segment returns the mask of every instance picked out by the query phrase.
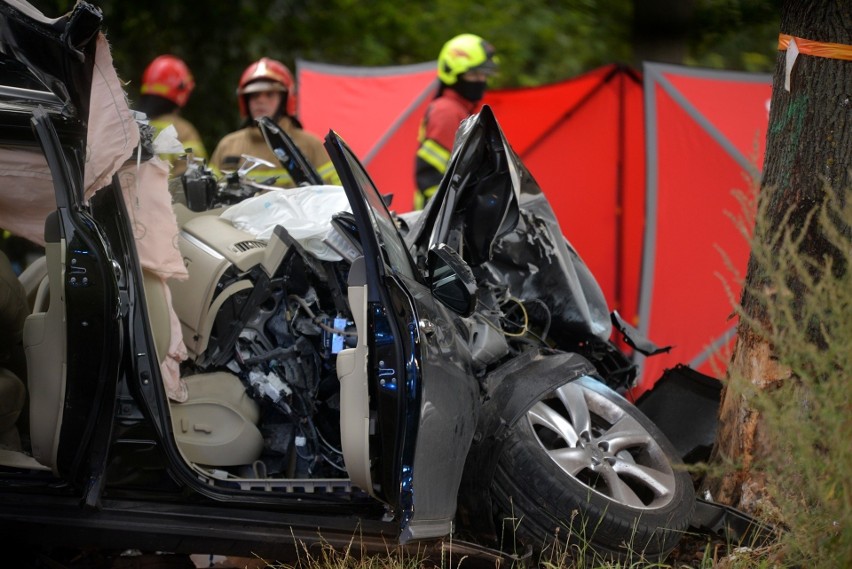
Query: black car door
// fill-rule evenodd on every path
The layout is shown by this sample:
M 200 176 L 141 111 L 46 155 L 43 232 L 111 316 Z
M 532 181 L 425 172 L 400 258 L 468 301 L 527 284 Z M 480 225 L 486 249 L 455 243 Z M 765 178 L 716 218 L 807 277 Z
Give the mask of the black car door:
M 104 233 L 90 213 L 90 206 L 84 198 L 84 172 L 87 155 L 87 125 L 97 37 L 101 21 L 101 12 L 89 4 L 79 3 L 68 17 L 53 22 L 38 14 L 3 4 L 1 17 L 3 51 L 25 68 L 44 88 L 19 89 L 16 110 L 20 116 L 29 116 L 30 135 L 15 130 L 24 146 L 41 146 L 54 186 L 56 208 L 46 219 L 44 232 L 50 289 L 49 316 L 32 318 L 28 351 L 28 385 L 33 408 L 41 412 L 44 423 L 32 422 L 43 430 L 33 433 L 33 446 L 41 444 L 37 458 L 79 490 L 88 504 L 95 504 L 99 498 L 111 430 L 117 378 L 122 355 L 122 306 L 118 284 L 121 274 Z
M 75 176 L 47 114 L 36 112 L 33 119 L 35 131 L 44 150 L 53 177 L 58 209 L 47 218 L 45 233 L 48 253 L 52 247 L 60 254 L 59 264 L 48 261 L 48 266 L 62 266 L 61 275 L 49 274 L 48 279 L 62 278 L 62 285 L 51 289 L 60 292 L 64 307 L 65 340 L 64 382 L 56 445 L 54 470 L 87 493 L 87 502 L 97 500 L 111 430 L 113 405 L 119 366 L 121 360 L 123 332 L 117 268 L 103 233 L 81 202 L 80 175 Z
M 479 407 L 478 385 L 471 373 L 470 361 L 456 316 L 435 300 L 414 264 L 385 203 L 363 166 L 343 141 L 332 131 L 324 143 L 340 176 L 354 214 L 356 238 L 364 255 L 353 262 L 349 277 L 349 297 L 358 333 L 358 345 L 338 357 L 338 373 L 341 383 L 341 427 L 346 465 L 354 482 L 393 508 L 402 541 L 450 534 L 461 474 L 474 431 Z

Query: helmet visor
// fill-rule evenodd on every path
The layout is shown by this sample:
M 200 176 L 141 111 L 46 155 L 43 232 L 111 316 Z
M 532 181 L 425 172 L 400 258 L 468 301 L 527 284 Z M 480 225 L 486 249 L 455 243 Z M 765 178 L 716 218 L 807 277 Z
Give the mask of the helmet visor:
M 475 71 L 482 72 L 490 76 L 496 74 L 499 68 L 499 62 L 496 57 L 489 55 L 487 59 L 481 64 L 471 68 L 467 71 Z
M 273 81 L 260 80 L 258 81 L 254 81 L 239 90 L 238 94 L 243 95 L 253 93 L 271 91 L 277 91 L 282 92 L 287 91 L 286 87 L 279 82 Z

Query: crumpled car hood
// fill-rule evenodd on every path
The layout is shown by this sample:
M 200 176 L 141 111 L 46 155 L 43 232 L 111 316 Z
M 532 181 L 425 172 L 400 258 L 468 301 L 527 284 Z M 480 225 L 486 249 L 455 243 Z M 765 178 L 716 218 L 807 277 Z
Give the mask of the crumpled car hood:
M 508 143 L 490 108 L 486 105 L 480 112 L 465 120 L 457 133 L 453 154 L 445 176 L 435 195 L 422 213 L 404 216 L 403 220 L 410 230 L 406 238 L 414 250 L 421 254 L 441 242 L 447 243 L 458 251 L 467 262 L 494 283 L 506 285 L 511 296 L 526 301 L 543 300 L 552 309 L 550 330 L 567 338 L 591 334 L 603 340 L 609 339 L 612 329 L 609 309 L 602 291 L 585 263 L 563 235 L 555 214 L 541 188 Z

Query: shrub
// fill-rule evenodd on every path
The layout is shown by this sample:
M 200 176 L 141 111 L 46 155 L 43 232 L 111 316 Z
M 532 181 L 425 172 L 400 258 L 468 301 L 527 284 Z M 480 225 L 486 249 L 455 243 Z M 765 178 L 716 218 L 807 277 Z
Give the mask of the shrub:
M 758 211 L 751 261 L 762 269 L 760 288 L 748 291 L 765 311 L 765 318 L 754 319 L 740 309 L 740 320 L 770 345 L 778 364 L 788 372 L 786 378 L 763 390 L 740 378 L 731 377 L 729 385 L 746 397 L 762 417 L 761 432 L 767 451 L 752 467 L 752 475 L 765 477 L 767 494 L 784 531 L 781 540 L 784 564 L 814 567 L 852 567 L 852 406 L 850 402 L 852 375 L 852 189 L 814 209 L 800 228 L 785 222 L 772 227 Z M 817 255 L 810 239 L 819 234 L 823 253 Z

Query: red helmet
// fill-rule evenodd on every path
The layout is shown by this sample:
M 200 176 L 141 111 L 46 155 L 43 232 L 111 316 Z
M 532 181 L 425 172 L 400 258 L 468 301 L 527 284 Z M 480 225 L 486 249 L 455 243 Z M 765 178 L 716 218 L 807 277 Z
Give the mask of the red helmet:
M 195 85 L 193 77 L 185 63 L 177 57 L 169 55 L 163 55 L 154 59 L 148 66 L 143 75 L 141 93 L 160 96 L 173 102 L 181 108 L 185 105 Z
M 242 117 L 249 117 L 245 95 L 256 92 L 269 91 L 280 91 L 286 93 L 286 113 L 291 116 L 295 116 L 296 106 L 295 79 L 287 67 L 279 61 L 269 58 L 263 57 L 246 68 L 241 77 L 237 91 L 240 112 Z

